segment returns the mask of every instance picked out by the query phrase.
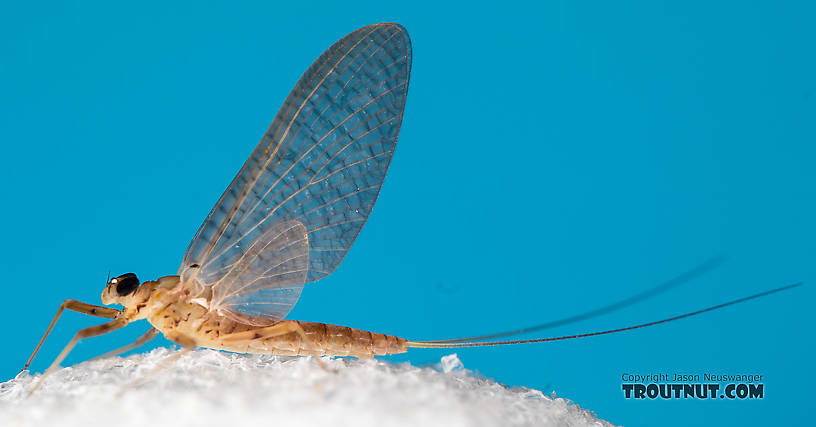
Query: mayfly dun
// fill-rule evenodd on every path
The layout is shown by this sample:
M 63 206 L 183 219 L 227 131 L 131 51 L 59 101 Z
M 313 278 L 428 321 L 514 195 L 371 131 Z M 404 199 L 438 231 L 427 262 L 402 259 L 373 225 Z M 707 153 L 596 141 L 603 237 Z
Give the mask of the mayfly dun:
M 189 244 L 177 274 L 142 283 L 131 272 L 109 279 L 101 297 L 104 305 L 121 304 L 122 310 L 70 300 L 64 301 L 23 369 L 27 369 L 65 308 L 111 321 L 79 331 L 40 378 L 33 391 L 63 360 L 79 340 L 111 332 L 143 318 L 153 327 L 136 342 L 107 354 L 117 354 L 144 344 L 160 333 L 184 349 L 170 357 L 177 357 L 195 346 L 234 352 L 291 355 L 371 357 L 406 352 L 408 348 L 451 348 L 544 342 L 614 333 L 659 324 L 728 306 L 797 286 L 790 285 L 666 319 L 616 329 L 559 337 L 495 342 L 496 337 L 517 334 L 526 330 L 461 339 L 418 341 L 341 326 L 284 319 L 300 297 L 304 285 L 327 276 L 340 264 L 372 211 L 394 151 L 406 101 L 411 65 L 411 44 L 405 29 L 398 24 L 384 23 L 359 28 L 334 44 L 309 67 L 294 87 L 254 151 L 224 192 Z

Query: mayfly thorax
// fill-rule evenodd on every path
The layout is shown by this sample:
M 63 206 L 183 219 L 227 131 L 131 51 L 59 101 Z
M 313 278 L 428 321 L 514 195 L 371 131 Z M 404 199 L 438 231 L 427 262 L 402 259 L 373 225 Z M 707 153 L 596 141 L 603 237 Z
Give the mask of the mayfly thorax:
M 404 352 L 411 347 L 442 348 L 531 343 L 606 334 L 658 324 L 709 311 L 797 286 L 790 285 L 679 316 L 623 328 L 562 337 L 507 341 L 483 341 L 544 328 L 540 326 L 505 333 L 460 339 L 417 341 L 341 326 L 284 319 L 299 298 L 303 286 L 328 275 L 341 263 L 373 208 L 395 149 L 407 95 L 411 64 L 411 44 L 405 29 L 396 23 L 381 23 L 360 28 L 335 43 L 308 68 L 284 102 L 261 141 L 206 218 L 189 245 L 177 274 L 141 283 L 135 274 L 128 273 L 109 280 L 101 296 L 104 305 L 122 304 L 123 310 L 66 299 L 23 369 L 27 369 L 64 309 L 109 319 L 107 323 L 80 330 L 49 367 L 31 391 L 65 358 L 79 339 L 100 335 L 123 327 L 132 321 L 147 320 L 153 327 L 135 342 L 103 356 L 112 355 L 140 346 L 161 333 L 184 349 L 173 358 L 192 348 L 201 347 L 245 353 L 293 355 L 370 357 Z M 609 306 L 609 310 L 631 303 L 633 299 Z

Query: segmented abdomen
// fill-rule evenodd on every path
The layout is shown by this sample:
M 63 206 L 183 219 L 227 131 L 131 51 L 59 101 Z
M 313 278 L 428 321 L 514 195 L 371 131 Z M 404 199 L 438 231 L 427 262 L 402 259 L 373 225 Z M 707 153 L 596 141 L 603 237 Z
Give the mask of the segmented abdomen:
M 338 356 L 370 357 L 376 355 L 382 355 L 402 353 L 407 351 L 405 339 L 394 336 L 341 326 L 310 322 L 298 322 L 305 332 L 310 341 L 323 352 L 322 354 Z M 304 344 L 305 348 L 309 346 L 308 342 Z
M 282 322 L 295 322 L 302 328 L 308 340 L 304 340 L 298 333 L 290 333 L 274 337 L 259 338 L 245 343 L 247 347 L 238 351 L 254 353 L 285 355 L 312 355 L 351 356 L 361 358 L 406 352 L 405 339 L 393 336 L 341 326 L 312 322 L 304 322 L 288 320 Z
M 407 351 L 406 340 L 398 337 L 341 326 L 312 322 L 304 322 L 289 320 L 281 321 L 297 323 L 304 330 L 307 340 L 303 339 L 299 333 L 291 332 L 276 336 L 263 336 L 263 328 L 238 323 L 222 318 L 215 327 L 209 328 L 206 325 L 196 338 L 200 346 L 243 353 L 286 355 L 306 355 L 351 356 L 361 358 L 391 354 L 403 353 Z M 222 341 L 219 336 L 254 330 L 258 331 L 258 337 L 239 341 Z

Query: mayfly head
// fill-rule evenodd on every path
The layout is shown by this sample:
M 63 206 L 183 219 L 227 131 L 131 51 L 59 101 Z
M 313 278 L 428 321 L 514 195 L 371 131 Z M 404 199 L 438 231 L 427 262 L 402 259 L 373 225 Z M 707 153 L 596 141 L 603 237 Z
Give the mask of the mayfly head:
M 126 306 L 126 298 L 130 296 L 139 288 L 140 282 L 136 275 L 132 273 L 127 273 L 111 279 L 110 279 L 107 284 L 105 289 L 102 294 L 102 302 L 107 305 L 118 303 Z

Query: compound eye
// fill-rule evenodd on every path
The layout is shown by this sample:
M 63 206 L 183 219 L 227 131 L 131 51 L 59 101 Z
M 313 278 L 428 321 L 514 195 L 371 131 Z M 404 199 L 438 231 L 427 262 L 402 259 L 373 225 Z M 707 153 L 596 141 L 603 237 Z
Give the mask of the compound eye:
M 116 291 L 119 296 L 124 296 L 128 295 L 133 292 L 138 288 L 140 283 L 136 275 L 132 273 L 127 273 L 111 280 L 111 284 L 116 284 Z

